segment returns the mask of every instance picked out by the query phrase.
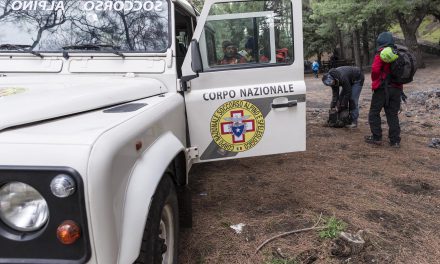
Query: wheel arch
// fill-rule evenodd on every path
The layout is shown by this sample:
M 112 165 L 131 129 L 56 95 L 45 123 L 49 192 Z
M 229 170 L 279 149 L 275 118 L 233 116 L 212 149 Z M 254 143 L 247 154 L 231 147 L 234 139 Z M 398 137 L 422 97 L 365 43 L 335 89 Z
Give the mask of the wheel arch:
M 163 175 L 169 170 L 173 170 L 173 180 L 176 185 L 177 190 L 182 183 L 184 187 L 186 183 L 186 167 L 183 172 L 179 171 L 185 163 L 186 156 L 185 152 L 185 148 L 179 139 L 169 131 L 155 141 L 143 154 L 138 160 L 132 171 L 127 187 L 124 205 L 119 249 L 118 263 L 134 263 L 139 254 L 143 233 L 151 204 L 151 200 Z

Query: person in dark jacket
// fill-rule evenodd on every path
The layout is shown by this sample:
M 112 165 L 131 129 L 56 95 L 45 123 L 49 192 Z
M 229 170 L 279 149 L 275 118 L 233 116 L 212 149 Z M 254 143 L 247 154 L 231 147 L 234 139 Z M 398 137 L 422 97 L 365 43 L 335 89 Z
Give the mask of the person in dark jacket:
M 322 81 L 325 85 L 330 86 L 333 94 L 331 104 L 331 109 L 334 109 L 338 112 L 348 109 L 350 109 L 352 123 L 347 125 L 348 128 L 356 128 L 358 123 L 359 111 L 359 99 L 362 89 L 364 81 L 364 75 L 362 71 L 359 67 L 349 66 L 342 66 L 331 70 L 323 76 Z M 342 87 L 341 92 L 339 87 Z
M 369 114 L 369 121 L 370 129 L 372 134 L 365 137 L 366 142 L 371 144 L 382 145 L 381 110 L 384 108 L 389 129 L 389 142 L 391 147 L 399 148 L 401 139 L 400 136 L 400 128 L 398 114 L 400 108 L 403 85 L 399 83 L 395 83 L 390 80 L 390 63 L 385 63 L 380 57 L 380 53 L 384 48 L 389 47 L 394 48 L 394 40 L 391 32 L 383 32 L 378 35 L 377 42 L 378 49 L 373 61 L 371 73 L 372 85 L 373 92 Z

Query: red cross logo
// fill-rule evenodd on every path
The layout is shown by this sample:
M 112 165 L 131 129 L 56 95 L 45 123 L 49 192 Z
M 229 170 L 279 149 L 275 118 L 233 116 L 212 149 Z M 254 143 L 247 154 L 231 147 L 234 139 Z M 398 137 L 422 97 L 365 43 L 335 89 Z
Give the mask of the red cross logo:
M 244 111 L 242 110 L 235 110 L 237 111 L 232 111 L 230 112 L 232 121 L 230 122 L 223 122 L 219 125 L 221 125 L 221 135 L 225 135 L 230 134 L 232 137 L 232 142 L 235 143 L 241 143 L 245 142 L 245 133 L 248 132 L 254 132 L 255 130 L 255 120 L 245 120 Z M 237 129 L 234 133 L 233 129 Z M 241 129 L 242 131 L 239 130 Z

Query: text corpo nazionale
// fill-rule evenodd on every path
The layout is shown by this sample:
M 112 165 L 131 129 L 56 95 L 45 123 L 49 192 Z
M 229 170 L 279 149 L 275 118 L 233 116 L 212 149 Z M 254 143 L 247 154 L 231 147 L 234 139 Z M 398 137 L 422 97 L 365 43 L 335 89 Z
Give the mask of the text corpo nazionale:
M 157 12 L 163 11 L 162 7 L 164 2 L 161 1 L 82 1 L 81 9 L 85 11 L 159 11 Z M 65 10 L 65 5 L 64 1 L 13 1 L 11 4 L 11 9 L 14 11 L 30 11 L 35 10 L 52 11 Z

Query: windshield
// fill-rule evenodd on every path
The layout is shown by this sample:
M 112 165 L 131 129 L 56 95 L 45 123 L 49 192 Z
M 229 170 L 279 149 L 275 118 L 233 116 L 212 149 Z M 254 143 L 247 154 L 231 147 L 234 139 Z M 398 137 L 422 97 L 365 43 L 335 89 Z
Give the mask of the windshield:
M 169 47 L 169 5 L 167 0 L 125 0 L 121 1 L 113 0 L 102 1 L 66 0 L 29 1 L 23 0 L 0 0 L 0 45 L 19 46 L 19 45 L 28 46 L 30 50 L 45 52 L 60 52 L 64 50 L 96 51 L 97 49 L 81 48 L 93 45 L 98 46 L 108 46 L 124 52 L 163 52 Z M 0 52 L 4 51 L 4 48 L 0 48 Z

